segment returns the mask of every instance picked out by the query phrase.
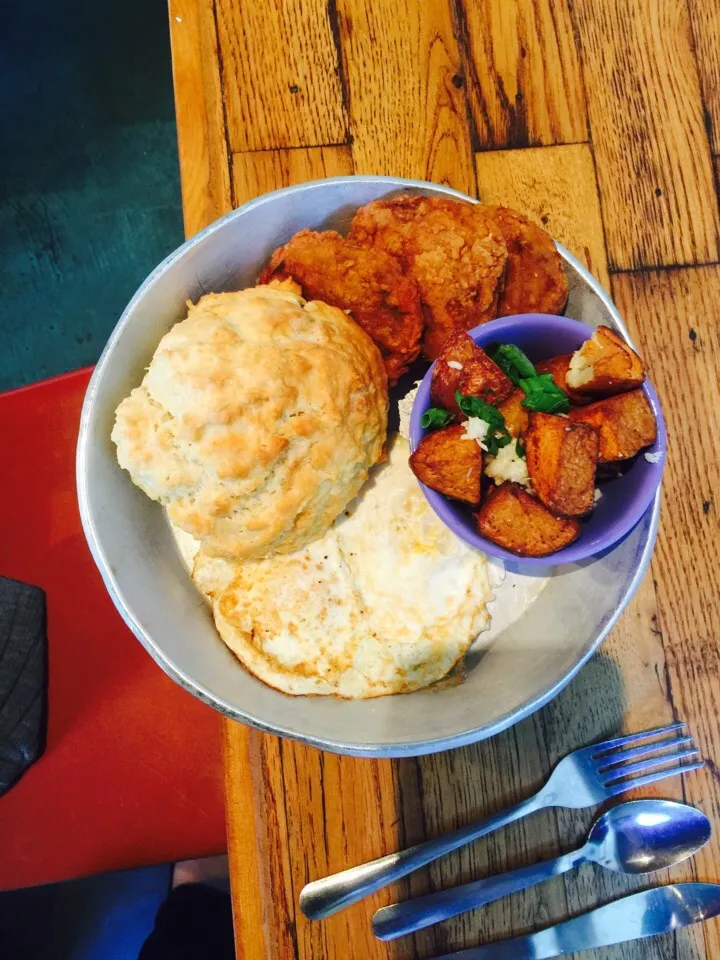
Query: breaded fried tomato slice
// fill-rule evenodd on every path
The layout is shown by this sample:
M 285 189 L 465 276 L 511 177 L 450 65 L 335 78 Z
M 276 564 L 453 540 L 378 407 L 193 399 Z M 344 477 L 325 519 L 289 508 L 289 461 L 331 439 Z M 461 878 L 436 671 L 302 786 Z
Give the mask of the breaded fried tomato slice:
M 559 314 L 564 311 L 568 296 L 568 284 L 562 265 L 562 260 L 551 237 L 537 225 L 517 211 L 498 206 L 482 207 L 500 231 L 506 244 L 508 256 L 505 285 L 499 300 L 497 315 L 502 316 L 526 313 L 538 313 Z
M 383 358 L 390 383 L 396 382 L 418 355 L 423 328 L 423 320 L 416 281 L 405 273 L 398 260 L 381 249 L 350 241 L 333 231 L 316 232 L 304 230 L 295 235 L 282 247 L 275 251 L 259 279 L 260 284 L 292 277 L 301 287 L 306 300 L 319 300 L 346 311 L 371 338 L 378 347 Z
M 501 231 L 482 207 L 449 198 L 402 195 L 394 198 L 376 200 L 357 211 L 349 235 L 355 241 L 380 247 L 399 258 L 418 283 L 425 317 L 426 328 L 423 340 L 423 354 L 434 361 L 448 336 L 457 331 L 466 331 L 495 317 L 504 284 L 507 252 Z

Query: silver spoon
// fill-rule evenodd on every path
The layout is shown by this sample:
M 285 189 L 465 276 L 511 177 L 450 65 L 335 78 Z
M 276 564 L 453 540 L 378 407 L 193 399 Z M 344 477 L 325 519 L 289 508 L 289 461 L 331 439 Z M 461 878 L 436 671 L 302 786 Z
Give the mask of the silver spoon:
M 695 854 L 711 837 L 711 823 L 702 812 L 688 805 L 666 800 L 644 799 L 622 803 L 610 809 L 594 822 L 584 847 L 555 859 L 385 907 L 375 913 L 372 923 L 374 933 L 380 940 L 391 940 L 526 888 L 575 868 L 586 862 L 593 862 L 608 869 L 629 874 L 648 873 L 670 867 Z

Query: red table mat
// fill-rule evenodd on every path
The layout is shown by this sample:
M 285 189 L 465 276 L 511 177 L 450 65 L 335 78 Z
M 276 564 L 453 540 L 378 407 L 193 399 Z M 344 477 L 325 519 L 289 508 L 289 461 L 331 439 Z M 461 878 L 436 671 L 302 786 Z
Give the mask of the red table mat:
M 207 855 L 225 850 L 220 716 L 173 683 L 150 658 L 116 612 L 88 550 L 81 527 L 75 490 L 75 452 L 80 410 L 91 371 L 82 370 L 0 396 L 0 574 L 43 587 L 47 594 L 49 651 L 49 729 L 46 753 L 0 801 L 0 890 L 53 881 L 102 871 Z

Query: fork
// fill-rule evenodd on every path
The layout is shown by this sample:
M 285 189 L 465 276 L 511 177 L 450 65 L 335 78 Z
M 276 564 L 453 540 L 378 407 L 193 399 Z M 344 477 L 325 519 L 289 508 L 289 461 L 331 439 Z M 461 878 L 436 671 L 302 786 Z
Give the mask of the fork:
M 483 820 L 476 821 L 442 836 L 348 869 L 307 884 L 300 893 L 300 908 L 309 919 L 320 919 L 330 916 L 444 855 L 540 809 L 551 807 L 582 808 L 599 804 L 623 792 L 701 767 L 705 762 L 680 763 L 698 754 L 691 736 L 675 736 L 676 731 L 685 730 L 686 725 L 682 722 L 601 742 L 575 751 L 560 761 L 544 785 L 535 795 Z M 687 748 L 673 753 L 666 752 L 680 747 Z

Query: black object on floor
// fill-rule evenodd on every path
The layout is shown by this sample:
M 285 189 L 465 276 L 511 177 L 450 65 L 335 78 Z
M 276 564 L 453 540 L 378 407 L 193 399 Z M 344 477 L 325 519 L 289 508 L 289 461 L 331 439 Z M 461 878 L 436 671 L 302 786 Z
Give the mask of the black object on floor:
M 5 578 L 0 578 L 0 796 L 10 788 L 42 753 L 45 745 L 47 718 L 47 648 L 45 595 L 42 589 Z
M 141 949 L 138 960 L 197 960 L 201 957 L 216 960 L 235 960 L 231 899 L 229 895 L 203 884 L 185 884 L 174 888 L 158 912 L 153 931 Z

